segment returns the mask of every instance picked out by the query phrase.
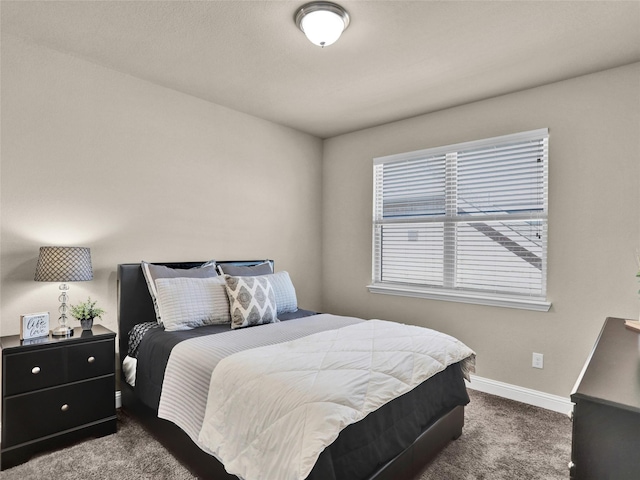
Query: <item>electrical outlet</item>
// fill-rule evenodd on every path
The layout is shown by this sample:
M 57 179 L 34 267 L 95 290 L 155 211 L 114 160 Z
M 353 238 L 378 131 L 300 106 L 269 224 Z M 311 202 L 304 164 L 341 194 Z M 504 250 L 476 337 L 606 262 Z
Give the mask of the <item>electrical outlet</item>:
M 532 356 L 532 367 L 535 368 L 543 369 L 543 354 L 534 352 Z

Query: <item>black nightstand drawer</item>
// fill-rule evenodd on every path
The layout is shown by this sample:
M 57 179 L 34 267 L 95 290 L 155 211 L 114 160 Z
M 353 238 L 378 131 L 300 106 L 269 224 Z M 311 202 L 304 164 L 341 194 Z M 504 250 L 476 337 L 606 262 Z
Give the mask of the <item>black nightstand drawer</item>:
M 95 379 L 73 383 L 61 387 L 47 389 L 32 393 L 23 394 L 5 398 L 3 408 L 11 412 L 11 415 L 5 416 L 3 426 L 3 448 L 19 444 L 48 435 L 60 432 L 111 416 L 115 417 L 115 401 L 114 396 L 115 378 L 114 374 Z
M 102 375 L 111 374 L 115 372 L 115 363 L 113 357 L 114 353 L 114 339 L 99 341 L 71 346 L 67 350 L 67 359 L 68 381 L 73 381 L 91 378 Z
M 63 349 L 53 348 L 27 353 L 18 353 L 5 355 L 3 368 L 5 387 L 4 395 L 12 395 L 57 385 L 65 381 L 64 354 Z

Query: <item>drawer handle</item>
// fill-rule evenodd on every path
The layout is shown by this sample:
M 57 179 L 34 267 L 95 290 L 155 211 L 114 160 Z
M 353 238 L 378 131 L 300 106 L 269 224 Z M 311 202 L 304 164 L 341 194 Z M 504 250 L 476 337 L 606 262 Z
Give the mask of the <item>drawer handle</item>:
M 95 357 L 91 356 L 90 357 L 89 356 L 87 360 L 88 362 L 89 363 L 94 363 L 95 361 Z
M 61 411 L 64 412 L 65 412 L 69 410 L 69 405 L 67 404 L 65 404 L 61 406 Z
M 35 375 L 39 373 L 40 373 L 41 369 L 39 366 L 36 366 L 32 368 L 31 373 Z

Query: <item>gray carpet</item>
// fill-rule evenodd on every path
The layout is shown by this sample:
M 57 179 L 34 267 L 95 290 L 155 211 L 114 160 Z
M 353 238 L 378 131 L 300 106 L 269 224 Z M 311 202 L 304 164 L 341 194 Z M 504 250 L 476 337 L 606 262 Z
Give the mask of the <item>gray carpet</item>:
M 463 435 L 441 452 L 416 480 L 551 480 L 568 478 L 567 464 L 570 458 L 571 425 L 568 416 L 470 390 L 471 403 L 466 409 Z M 132 479 L 157 479 L 186 480 L 195 478 L 131 418 L 121 411 L 118 418 L 118 434 L 86 441 L 62 450 L 41 455 L 24 464 L 0 473 L 1 480 L 45 479 L 49 480 Z
M 465 423 L 462 436 L 445 448 L 418 478 L 424 480 L 567 480 L 569 476 L 568 466 L 571 450 L 571 420 L 565 415 L 479 392 L 468 390 L 472 401 L 465 410 Z

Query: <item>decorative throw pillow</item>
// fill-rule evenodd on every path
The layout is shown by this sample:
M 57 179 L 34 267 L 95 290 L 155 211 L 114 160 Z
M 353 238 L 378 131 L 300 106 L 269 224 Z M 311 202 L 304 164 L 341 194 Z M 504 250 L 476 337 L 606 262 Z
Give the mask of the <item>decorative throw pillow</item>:
M 276 308 L 275 298 L 272 286 L 268 279 L 260 276 L 246 277 L 227 276 L 226 277 L 226 289 L 230 304 L 231 324 L 232 329 L 256 325 L 278 322 Z
M 156 280 L 158 306 L 161 314 L 165 330 L 170 331 L 187 330 L 206 325 L 226 323 L 230 323 L 229 303 L 226 292 L 226 283 L 223 277 L 212 277 L 210 278 L 160 278 Z
M 262 275 L 263 278 L 267 278 L 270 282 L 273 288 L 276 302 L 277 314 L 296 312 L 298 309 L 296 292 L 289 275 L 287 271 L 282 271 L 267 275 Z
M 254 276 L 268 274 L 273 274 L 272 262 L 266 261 L 262 263 L 250 266 L 241 266 L 229 264 L 218 264 L 218 268 L 222 274 L 233 276 Z
M 141 266 L 154 306 L 158 323 L 162 325 L 161 317 L 157 302 L 157 290 L 155 281 L 159 278 L 206 278 L 218 276 L 215 261 L 211 260 L 198 267 L 187 269 L 177 269 L 168 267 L 161 265 L 157 265 L 142 261 Z

